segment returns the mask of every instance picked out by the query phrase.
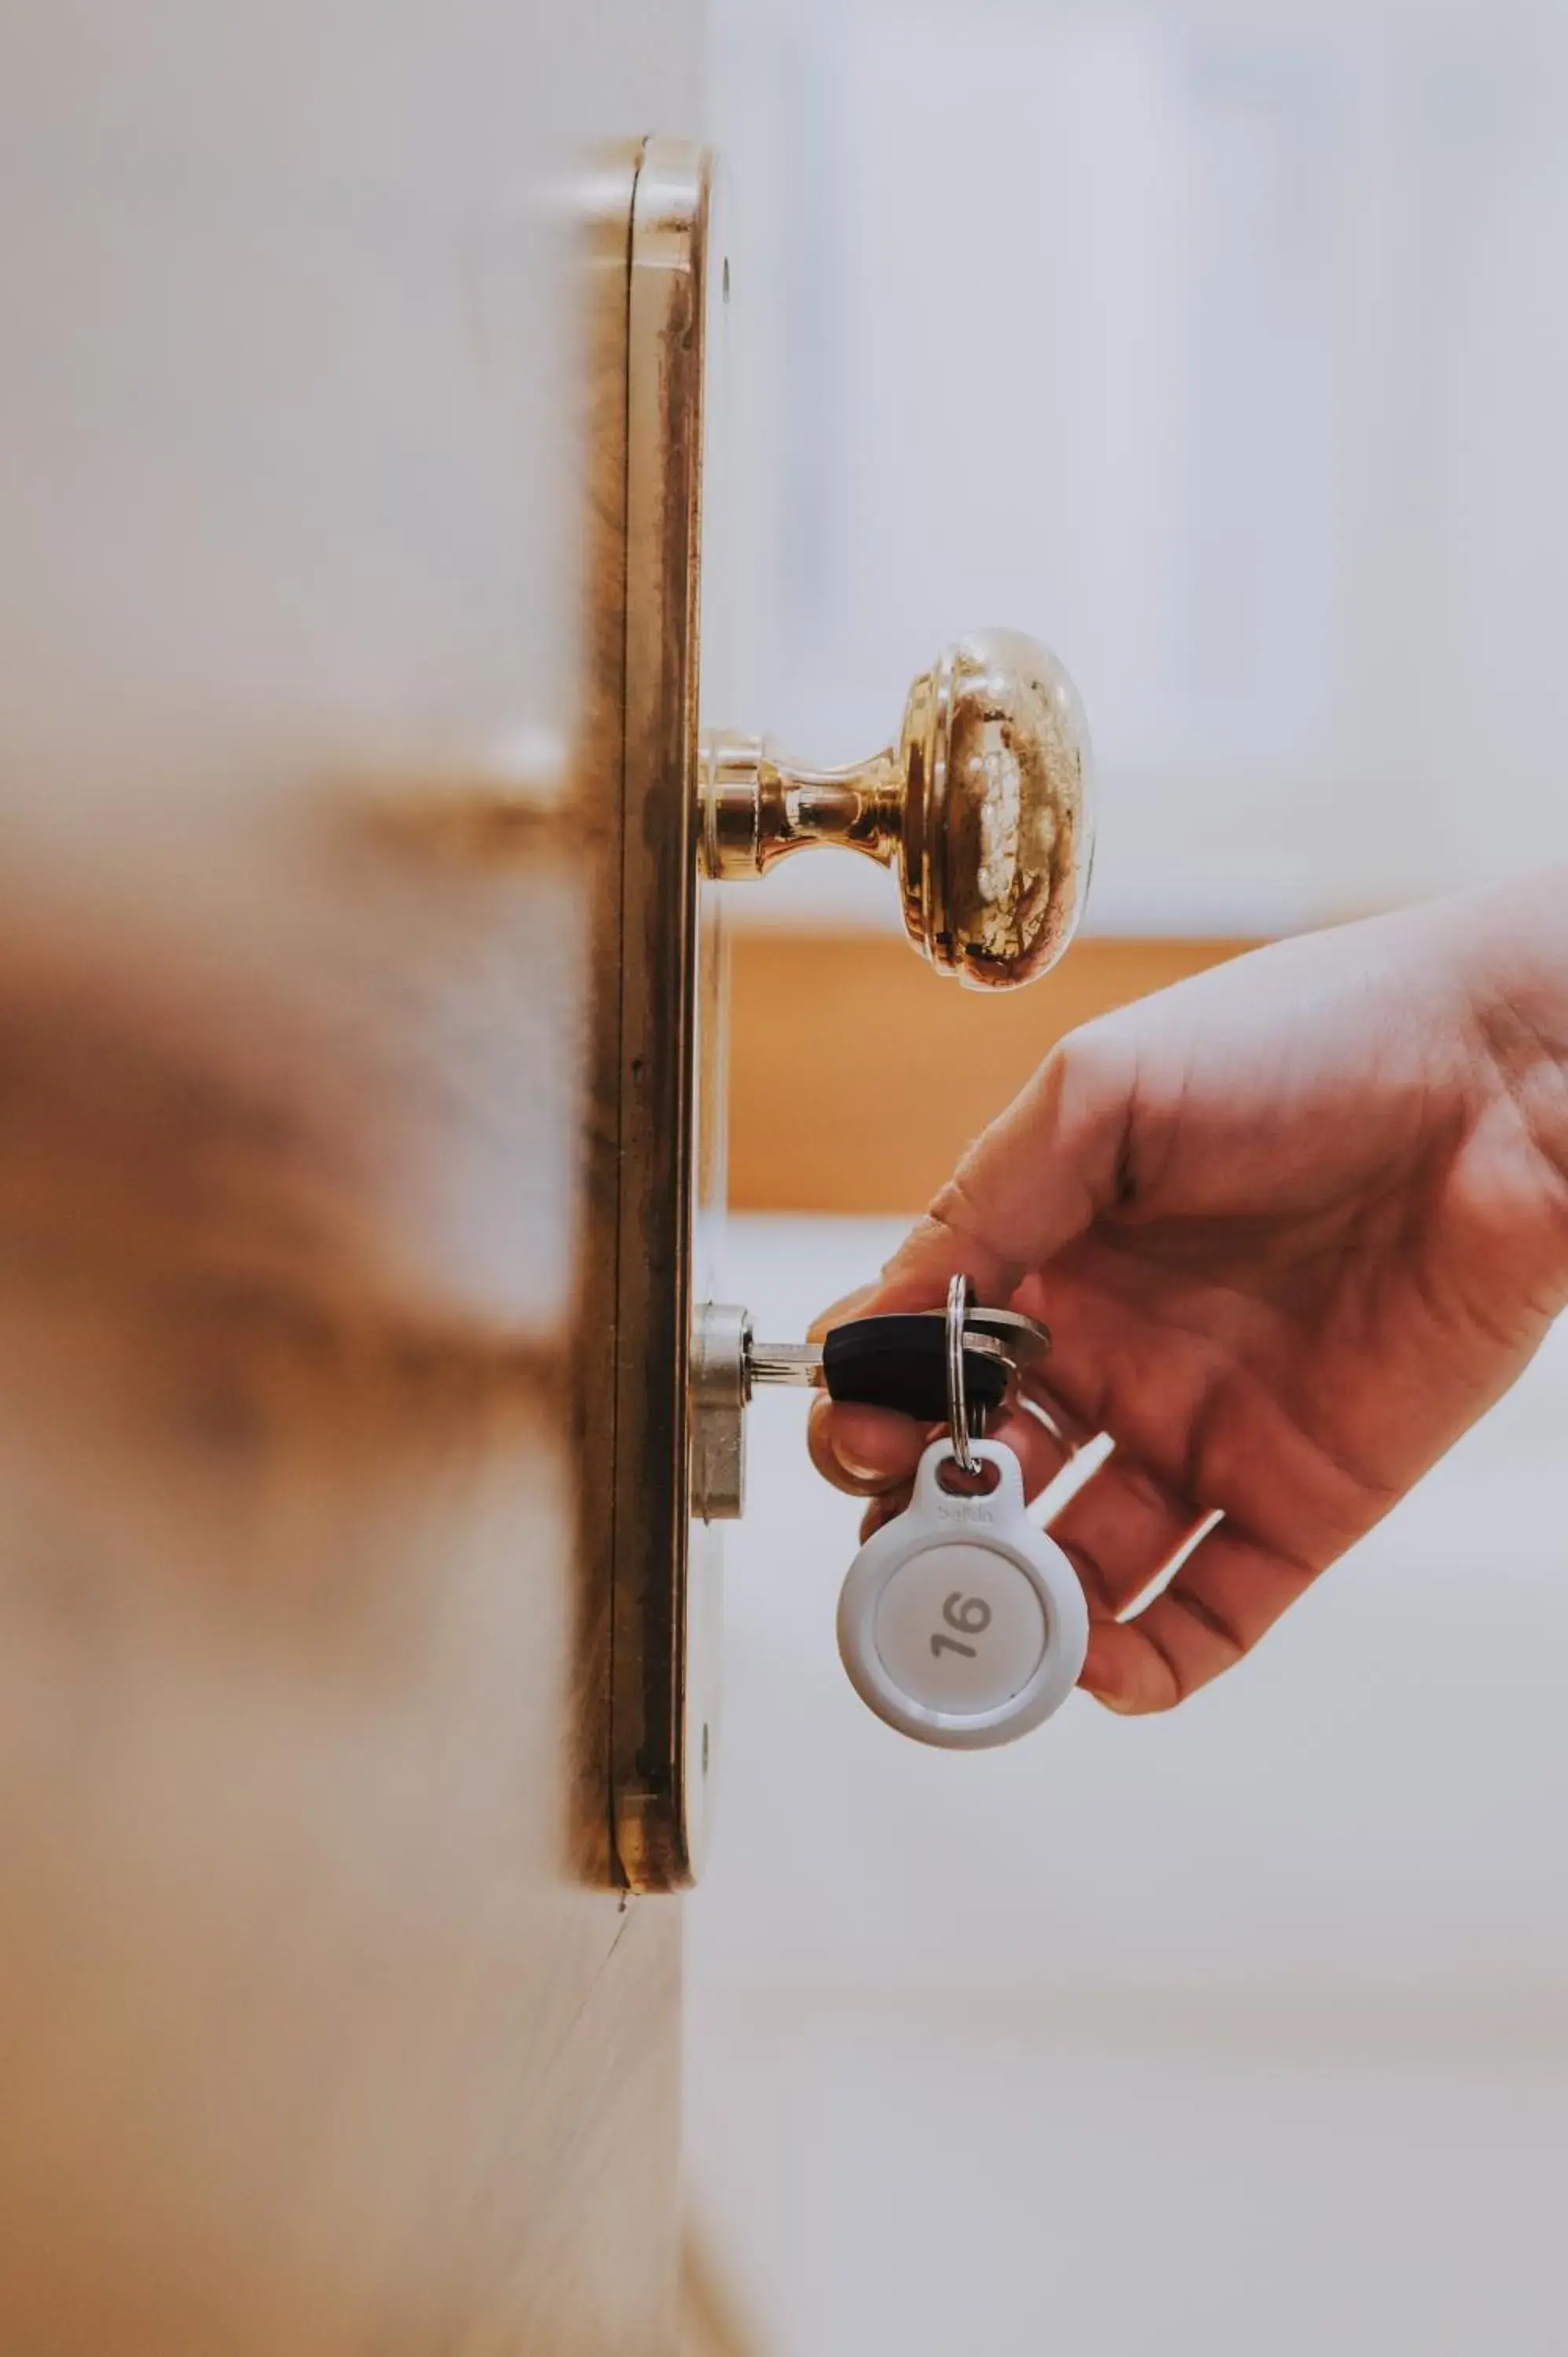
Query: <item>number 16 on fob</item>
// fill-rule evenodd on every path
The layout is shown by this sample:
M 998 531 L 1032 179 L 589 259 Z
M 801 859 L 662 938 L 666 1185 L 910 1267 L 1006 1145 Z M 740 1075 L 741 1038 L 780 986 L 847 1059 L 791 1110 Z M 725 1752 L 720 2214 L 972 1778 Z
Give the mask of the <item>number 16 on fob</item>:
M 1081 1587 L 1064 1552 L 1027 1517 L 1019 1459 L 1002 1443 L 977 1439 L 969 1444 L 974 1461 L 995 1468 L 995 1487 L 981 1497 L 952 1494 L 941 1478 L 954 1458 L 946 1435 L 923 1453 L 908 1510 L 875 1532 L 854 1560 L 840 1598 L 837 1638 L 845 1670 L 864 1702 L 890 1726 L 924 1743 L 955 1749 L 983 1749 L 1011 1741 L 1044 1722 L 1075 1686 L 1087 1650 L 1088 1617 Z

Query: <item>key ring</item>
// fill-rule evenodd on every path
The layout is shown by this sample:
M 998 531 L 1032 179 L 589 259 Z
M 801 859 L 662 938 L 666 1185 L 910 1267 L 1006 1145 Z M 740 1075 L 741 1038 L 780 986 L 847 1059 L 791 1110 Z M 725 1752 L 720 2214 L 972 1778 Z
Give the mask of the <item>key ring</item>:
M 956 1273 L 950 1281 L 946 1304 L 947 1394 L 949 1432 L 953 1458 L 964 1476 L 977 1476 L 981 1466 L 972 1448 L 966 1391 L 964 1348 L 966 1318 L 975 1292 L 971 1279 Z

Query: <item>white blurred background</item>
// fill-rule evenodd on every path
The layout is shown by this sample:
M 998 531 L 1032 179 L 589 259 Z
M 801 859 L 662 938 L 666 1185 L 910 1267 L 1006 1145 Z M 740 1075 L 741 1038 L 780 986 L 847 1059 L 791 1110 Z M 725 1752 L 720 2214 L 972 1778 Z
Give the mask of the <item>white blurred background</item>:
M 731 388 L 748 639 L 734 693 L 806 753 L 858 756 L 893 732 L 908 678 L 963 628 L 1005 621 L 1053 642 L 1084 691 L 1105 783 L 1094 921 L 1100 930 L 1245 933 L 1282 929 L 1568 851 L 1568 668 L 1562 644 L 1568 607 L 1568 9 L 1499 0 L 1185 0 L 1070 7 L 1042 0 L 716 0 L 712 124 L 731 167 L 737 265 Z M 891 923 L 875 873 L 853 862 L 802 862 L 738 910 L 743 922 L 792 899 Z
M 1104 783 L 1093 926 L 1103 931 L 1263 934 L 1568 854 L 1568 10 L 1459 1 L 1064 7 L 1032 0 L 720 0 L 714 60 L 714 134 L 729 157 L 736 223 L 730 501 L 747 582 L 725 614 L 737 712 L 819 759 L 860 754 L 892 732 L 907 680 L 959 628 L 1003 620 L 1047 637 L 1079 679 Z M 694 2211 L 715 2266 L 770 2357 L 1027 2357 L 1048 2346 L 1096 2357 L 1563 2357 L 1568 2323 L 1560 2258 L 1568 2197 L 1568 1340 L 1561 1334 L 1517 1394 L 1235 1674 L 1167 1719 L 1124 1725 L 1081 1701 L 1015 1751 L 972 1758 L 922 1753 L 866 1717 L 837 1668 L 832 1615 L 855 1517 L 804 1469 L 799 1398 L 765 1395 L 752 1411 L 752 1504 L 730 1547 L 727 1706 L 716 1857 L 691 1910 L 690 2168 Z M 732 1293 L 781 1336 L 876 1265 L 897 1231 L 875 1222 L 746 1221 L 732 1237 Z M 886 881 L 855 862 L 819 860 L 734 899 L 739 922 L 892 925 Z

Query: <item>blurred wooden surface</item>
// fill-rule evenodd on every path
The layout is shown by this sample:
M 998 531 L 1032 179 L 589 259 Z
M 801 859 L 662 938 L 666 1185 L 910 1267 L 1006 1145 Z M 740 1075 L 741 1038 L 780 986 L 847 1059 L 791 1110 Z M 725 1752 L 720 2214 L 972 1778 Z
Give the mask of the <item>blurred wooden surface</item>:
M 1220 940 L 1081 939 L 1046 980 L 1014 994 L 969 992 L 929 970 L 903 942 L 890 936 L 736 931 L 732 944 L 730 1126 L 730 1201 L 736 1211 L 897 1213 L 920 1210 L 969 1142 L 1006 1103 L 1058 1039 L 1094 1017 L 1238 953 L 1252 943 Z
M 137 1132 L 82 1124 L 145 1222 L 136 1252 L 104 1251 L 8 1201 L 0 1315 L 0 2345 L 18 2357 L 469 2352 L 667 2350 L 678 2111 L 679 1921 L 580 1882 L 573 1843 L 573 1769 L 605 1674 L 602 1652 L 582 1644 L 560 1344 L 545 1334 L 504 1345 L 428 1324 L 389 1291 L 307 1281 L 308 1252 L 264 1272 L 208 1217 L 191 1251 L 134 1168 Z M 246 1213 L 292 1225 L 311 1160 L 308 1104 L 241 1092 L 193 1060 L 179 1072 L 188 1180 L 226 1164 Z M 13 1139 L 49 1122 L 16 1057 L 0 1058 Z M 166 1072 L 122 1067 L 117 1098 L 167 1122 Z M 59 1158 L 68 1201 L 90 1189 Z M 68 1070 L 83 1036 L 55 1031 Z M 295 1236 L 329 1248 L 333 1222 Z
M 171 0 L 24 0 L 0 16 L 0 2351 L 36 2357 L 669 2357 L 675 2336 L 681 1918 L 603 1887 L 607 1616 L 579 1551 L 575 1329 L 593 1276 L 579 1265 L 595 848 L 573 781 L 615 772 L 620 714 L 590 664 L 582 174 L 606 140 L 693 127 L 702 64 L 698 0 L 564 8 L 552 0 L 230 0 L 214 11 Z

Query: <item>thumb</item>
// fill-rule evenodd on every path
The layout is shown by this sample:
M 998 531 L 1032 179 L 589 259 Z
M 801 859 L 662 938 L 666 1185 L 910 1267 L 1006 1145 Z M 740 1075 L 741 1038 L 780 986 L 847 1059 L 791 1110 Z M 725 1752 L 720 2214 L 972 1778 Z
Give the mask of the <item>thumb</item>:
M 1017 1098 L 981 1135 L 884 1270 L 881 1285 L 841 1306 L 829 1318 L 935 1307 L 956 1272 L 970 1275 L 982 1303 L 1008 1305 L 1026 1274 L 1043 1266 L 1122 1196 L 1133 1127 L 1136 1056 L 1129 1040 L 1108 1026 L 1098 1025 L 1072 1036 L 1049 1056 Z M 811 1412 L 809 1443 L 813 1459 L 827 1480 L 854 1491 L 886 1491 L 912 1474 L 924 1443 L 918 1428 L 886 1412 L 817 1398 Z
M 1005 1305 L 1028 1272 L 1041 1268 L 1127 1192 L 1126 1178 L 1135 1099 L 1136 1057 L 1131 1040 L 1108 1022 L 1072 1035 L 1047 1058 L 1016 1098 L 971 1146 L 926 1213 L 887 1264 L 869 1311 L 928 1307 L 940 1299 L 952 1275 L 961 1272 L 972 1279 L 981 1301 Z

